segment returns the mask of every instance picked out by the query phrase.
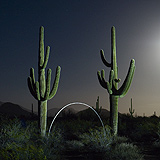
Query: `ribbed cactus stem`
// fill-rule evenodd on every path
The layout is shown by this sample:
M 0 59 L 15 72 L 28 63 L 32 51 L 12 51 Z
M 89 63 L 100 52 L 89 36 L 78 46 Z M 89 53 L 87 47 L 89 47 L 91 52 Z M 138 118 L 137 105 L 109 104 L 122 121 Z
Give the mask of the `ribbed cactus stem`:
M 54 83 L 52 88 L 50 91 L 51 75 L 51 69 L 48 69 L 47 72 L 47 77 L 45 77 L 45 70 L 48 62 L 50 50 L 50 48 L 48 45 L 46 49 L 46 54 L 44 54 L 44 27 L 42 26 L 40 27 L 39 40 L 39 46 L 38 65 L 38 81 L 35 81 L 34 70 L 32 67 L 30 70 L 30 77 L 28 77 L 28 86 L 31 93 L 36 100 L 38 100 L 38 108 L 39 124 L 41 135 L 42 136 L 44 137 L 46 133 L 47 117 L 47 101 L 55 96 L 55 95 L 57 91 L 60 77 L 60 73 L 61 69 L 60 66 L 57 67 L 56 72 Z
M 47 120 L 47 100 L 43 101 L 39 101 L 40 111 L 40 129 L 41 135 L 43 138 L 46 134 Z
M 112 130 L 112 132 L 115 136 L 118 132 L 118 99 L 120 99 L 116 96 L 112 95 L 110 95 L 110 107 L 111 105 L 110 110 L 110 123 Z
M 135 60 L 133 59 L 131 60 L 130 65 L 127 76 L 126 76 L 125 80 L 120 88 L 118 88 L 118 84 L 120 81 L 120 79 L 118 77 L 118 71 L 116 55 L 116 34 L 114 25 L 111 29 L 111 63 L 108 63 L 106 59 L 105 60 L 104 52 L 102 49 L 100 52 L 101 58 L 104 65 L 110 68 L 110 70 L 109 81 L 106 81 L 105 78 L 105 73 L 103 69 L 100 73 L 100 71 L 97 72 L 99 82 L 101 86 L 107 90 L 110 95 L 110 124 L 113 131 L 114 136 L 115 135 L 117 134 L 118 122 L 118 98 L 123 97 L 126 95 L 130 87 L 133 77 L 135 69 Z

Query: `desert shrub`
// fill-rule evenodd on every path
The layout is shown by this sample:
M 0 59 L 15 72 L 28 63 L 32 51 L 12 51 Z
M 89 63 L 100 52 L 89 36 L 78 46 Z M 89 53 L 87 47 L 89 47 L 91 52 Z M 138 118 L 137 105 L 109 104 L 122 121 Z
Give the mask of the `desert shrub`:
M 149 142 L 154 141 L 157 137 L 157 132 L 156 134 L 157 130 L 157 126 L 154 124 L 150 122 L 141 122 L 143 123 L 139 123 L 139 126 L 137 123 L 137 126 L 132 132 L 130 135 L 130 138 L 135 141 L 139 141 L 143 142 L 141 141 L 146 142 L 146 141 Z
M 153 144 L 154 147 L 156 148 L 160 148 L 160 121 L 157 126 L 157 136 L 158 136 L 154 143 Z
M 92 152 L 103 153 L 110 149 L 110 145 L 112 142 L 112 136 L 110 131 L 110 127 L 109 126 L 105 126 L 106 135 L 104 135 L 104 131 L 102 127 L 101 126 L 98 130 L 96 129 L 90 129 L 88 133 L 85 133 L 81 135 L 80 136 L 82 142 L 86 147 L 87 151 Z
M 62 143 L 64 142 L 60 130 L 53 130 L 50 135 L 49 137 L 43 138 L 38 133 L 37 135 L 38 131 L 37 122 L 27 122 L 27 126 L 26 128 L 22 127 L 20 120 L 17 117 L 16 119 L 12 119 L 4 120 L 1 126 L 0 135 L 0 159 L 9 160 L 15 160 L 22 159 L 27 160 L 34 159 L 39 160 L 44 159 L 51 159 L 56 160 L 61 159 L 60 155 L 63 151 L 63 147 Z
M 25 128 L 26 129 L 22 128 L 21 123 L 18 119 L 19 118 L 16 118 L 12 120 L 5 120 L 1 127 L 0 134 L 0 147 L 2 148 L 13 143 L 14 144 L 15 144 L 20 147 L 25 143 L 25 144 L 29 141 L 30 137 L 29 127 Z
M 36 159 L 38 160 L 45 159 L 43 160 L 47 159 L 44 153 L 42 148 L 40 147 L 38 147 L 38 148 L 33 145 L 27 144 L 26 146 L 20 147 L 15 144 L 16 143 L 11 143 L 10 145 L 2 149 L 1 149 L 0 153 L 1 152 L 0 158 L 6 160 L 17 160 L 21 159 L 25 160 Z
M 157 133 L 159 140 L 160 138 L 160 121 L 157 125 Z
M 136 117 L 138 118 L 132 117 L 131 119 L 131 117 L 126 115 L 122 115 L 119 119 L 120 119 L 119 122 L 119 135 L 128 137 L 129 138 L 133 141 L 148 142 L 153 142 L 156 138 L 157 140 L 157 134 L 159 118 L 155 116 L 149 117 Z
M 112 159 L 117 160 L 143 160 L 143 156 L 141 155 L 139 150 L 138 147 L 132 144 L 126 143 L 120 143 L 122 144 L 118 144 L 111 149 L 110 152 L 106 152 L 106 155 L 105 156 L 109 158 L 105 158 L 109 160 L 114 160 Z

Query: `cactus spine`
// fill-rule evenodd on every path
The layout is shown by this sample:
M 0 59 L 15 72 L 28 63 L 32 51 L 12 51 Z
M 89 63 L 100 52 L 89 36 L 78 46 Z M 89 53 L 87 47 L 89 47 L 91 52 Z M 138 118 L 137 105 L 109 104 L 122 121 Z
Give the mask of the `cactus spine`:
M 35 81 L 34 69 L 32 67 L 30 70 L 30 75 L 28 78 L 28 86 L 31 93 L 33 97 L 37 100 L 38 100 L 38 106 L 39 126 L 42 138 L 43 137 L 44 137 L 46 133 L 47 117 L 47 101 L 54 97 L 57 91 L 59 82 L 60 74 L 60 70 L 61 70 L 60 66 L 57 67 L 56 72 L 54 83 L 52 88 L 50 91 L 51 73 L 51 69 L 48 69 L 47 72 L 47 78 L 45 78 L 45 69 L 47 65 L 49 57 L 50 49 L 49 45 L 48 47 L 47 45 L 45 57 L 44 56 L 44 28 L 42 25 L 40 28 L 39 47 L 38 66 L 38 81 Z
M 114 135 L 117 135 L 118 123 L 118 100 L 120 97 L 124 97 L 129 89 L 132 81 L 135 69 L 135 60 L 133 59 L 131 60 L 129 70 L 124 82 L 120 88 L 118 90 L 118 84 L 120 81 L 120 79 L 118 79 L 118 70 L 116 58 L 116 40 L 115 29 L 114 25 L 111 29 L 111 63 L 108 63 L 105 58 L 103 49 L 100 52 L 101 57 L 103 64 L 110 68 L 111 68 L 109 77 L 109 81 L 106 81 L 105 78 L 105 71 L 103 70 L 100 72 L 99 70 L 97 73 L 100 84 L 103 88 L 107 89 L 108 92 L 110 96 L 110 124 Z
M 131 108 L 129 108 L 129 111 L 132 118 L 135 111 L 132 107 L 132 97 L 131 99 Z
M 102 105 L 100 108 L 99 99 L 99 95 L 96 102 L 96 109 L 97 113 L 100 113 L 102 109 Z

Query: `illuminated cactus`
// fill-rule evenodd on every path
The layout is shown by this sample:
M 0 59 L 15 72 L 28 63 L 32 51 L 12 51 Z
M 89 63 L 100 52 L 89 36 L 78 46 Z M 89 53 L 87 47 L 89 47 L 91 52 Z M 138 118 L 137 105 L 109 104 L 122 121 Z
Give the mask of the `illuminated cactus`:
M 118 79 L 118 70 L 116 58 L 116 48 L 115 27 L 113 26 L 111 30 L 111 63 L 108 63 L 105 58 L 103 49 L 100 52 L 102 61 L 107 67 L 111 68 L 109 77 L 109 81 L 106 81 L 105 78 L 105 73 L 103 69 L 100 73 L 100 71 L 97 72 L 98 78 L 100 83 L 103 88 L 107 89 L 108 92 L 110 96 L 110 124 L 114 135 L 117 135 L 118 123 L 118 100 L 120 97 L 124 97 L 129 89 L 132 81 L 135 69 L 135 60 L 133 59 L 131 60 L 129 69 L 125 80 L 121 87 L 118 90 L 118 84 L 120 81 L 120 79 Z
M 96 102 L 96 109 L 97 113 L 100 113 L 102 109 L 102 105 L 100 108 L 99 101 L 99 95 Z
M 45 69 L 47 65 L 49 57 L 50 49 L 50 48 L 48 45 L 46 49 L 46 54 L 44 58 L 44 28 L 42 25 L 40 28 L 39 47 L 38 73 L 38 81 L 35 81 L 34 69 L 32 67 L 30 70 L 30 77 L 28 77 L 28 86 L 31 93 L 36 100 L 38 100 L 38 106 L 39 126 L 42 138 L 43 137 L 44 137 L 46 133 L 47 117 L 47 101 L 54 97 L 57 91 L 59 82 L 60 74 L 60 70 L 61 70 L 60 66 L 57 67 L 56 72 L 54 83 L 52 88 L 50 91 L 51 73 L 51 69 L 48 69 L 47 72 L 47 78 L 45 78 Z
M 132 107 L 132 97 L 131 99 L 131 108 L 129 108 L 129 111 L 132 118 L 135 111 Z

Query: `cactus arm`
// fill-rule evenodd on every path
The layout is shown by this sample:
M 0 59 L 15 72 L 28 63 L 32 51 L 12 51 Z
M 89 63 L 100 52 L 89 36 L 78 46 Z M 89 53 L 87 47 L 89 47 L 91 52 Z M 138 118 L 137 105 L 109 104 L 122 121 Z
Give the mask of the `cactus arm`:
M 119 95 L 119 97 L 124 97 L 128 91 L 130 87 L 133 77 L 135 69 L 135 61 L 133 58 L 130 63 L 130 66 L 125 80 L 123 84 L 117 92 L 116 96 L 117 95 Z
M 50 49 L 50 48 L 51 47 L 47 46 L 45 58 L 42 68 L 45 69 L 47 65 L 49 57 Z
M 112 94 L 112 84 L 113 74 L 113 70 L 110 71 L 110 78 L 109 82 L 107 81 L 105 81 L 105 73 L 103 69 L 101 72 L 101 75 L 99 70 L 97 73 L 98 77 L 98 79 L 100 83 L 103 88 L 107 89 L 108 93 L 111 94 Z
M 36 100 L 40 100 L 39 87 L 39 83 L 37 82 L 36 81 L 34 85 L 33 82 L 33 81 L 31 77 L 28 77 L 28 86 L 30 91 L 32 95 Z
M 35 78 L 34 74 L 34 70 L 32 67 L 30 70 L 30 78 L 29 76 L 27 80 L 28 82 L 28 86 L 31 93 L 35 99 L 37 99 L 36 90 Z
M 43 66 L 44 62 L 44 28 L 42 25 L 40 28 L 39 44 L 39 65 L 38 63 L 39 69 Z
M 106 82 L 104 76 L 105 78 L 105 74 L 104 70 L 101 70 L 101 72 L 99 71 L 97 72 L 98 78 L 98 79 L 100 83 L 103 88 L 107 89 L 107 85 L 110 85 L 106 83 L 109 83 L 107 82 Z
M 110 70 L 109 81 L 109 82 L 112 87 L 112 84 L 114 76 L 114 71 L 112 70 Z
M 108 83 L 105 81 L 105 71 L 103 70 L 101 70 L 101 78 L 103 83 L 106 84 Z
M 59 65 L 56 70 L 56 74 L 53 86 L 50 93 L 49 98 L 50 99 L 54 97 L 57 91 L 60 77 L 61 68 Z
M 107 82 L 107 90 L 109 94 L 113 94 L 113 90 L 112 92 L 113 88 L 112 90 L 113 85 L 112 84 L 114 75 L 114 71 L 112 70 L 110 70 L 109 79 L 109 83 L 107 80 L 106 84 Z
M 31 68 L 30 71 L 30 76 L 32 80 L 33 84 L 35 84 L 35 79 L 34 68 Z
M 100 50 L 100 53 L 102 61 L 107 67 L 111 67 L 111 63 L 108 63 L 104 55 L 104 51 L 102 50 Z
M 100 71 L 98 71 L 97 74 L 100 85 L 104 88 L 107 89 L 107 87 L 106 82 L 105 84 L 102 80 Z
M 46 91 L 44 99 L 47 100 L 49 98 L 50 90 L 51 74 L 51 71 L 52 73 L 51 69 L 48 69 L 47 72 L 46 86 Z
M 36 93 L 34 89 L 34 88 L 31 77 L 28 77 L 27 81 L 28 83 L 28 87 L 30 92 L 35 99 L 37 99 Z

